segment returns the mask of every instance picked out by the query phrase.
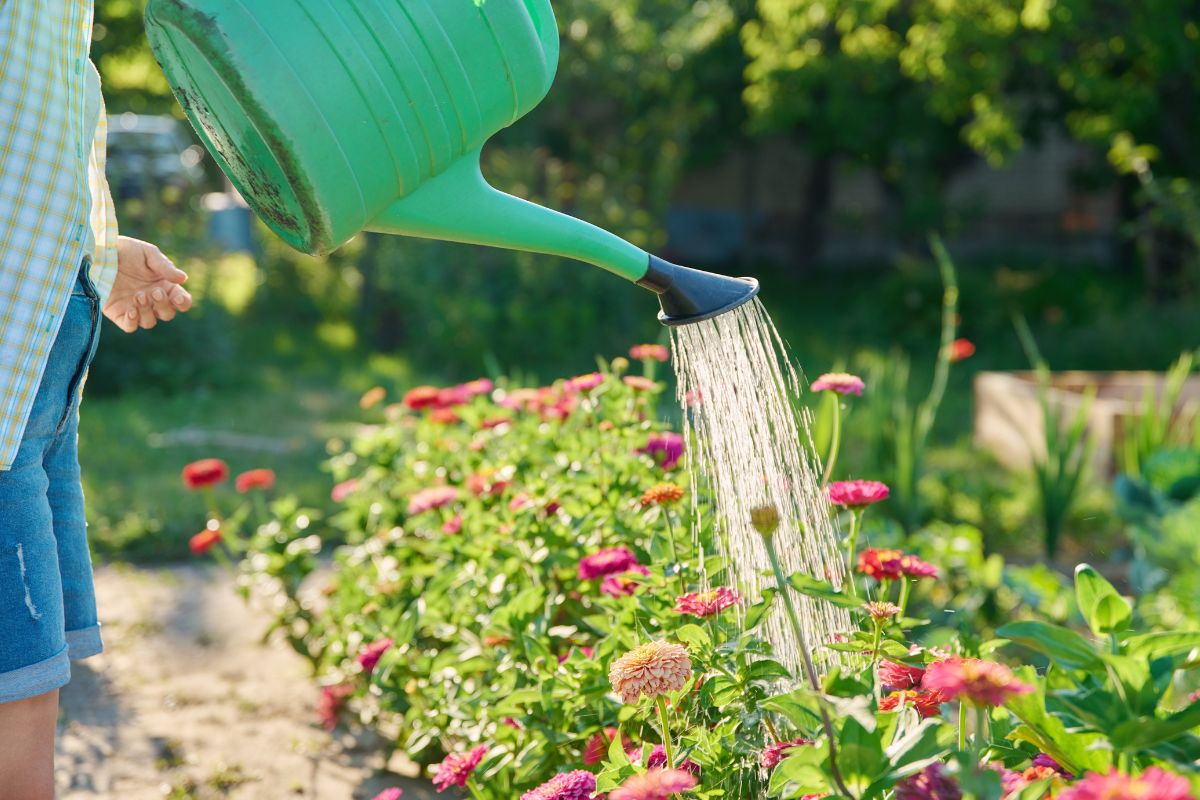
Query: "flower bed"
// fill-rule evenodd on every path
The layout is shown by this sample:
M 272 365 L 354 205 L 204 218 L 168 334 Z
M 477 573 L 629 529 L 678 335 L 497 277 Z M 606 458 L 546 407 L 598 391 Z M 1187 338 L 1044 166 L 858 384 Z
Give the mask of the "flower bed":
M 338 509 L 326 522 L 344 537 L 319 604 L 300 591 L 317 564 L 313 513 L 284 500 L 273 503 L 274 518 L 243 539 L 227 534 L 220 546 L 240 556 L 243 585 L 277 592 L 280 630 L 315 665 L 325 725 L 369 725 L 428 768 L 438 790 L 458 787 L 487 800 L 567 800 L 605 794 L 614 800 L 844 796 L 859 798 L 1098 798 L 1194 798 L 1200 747 L 1200 701 L 1190 695 L 1200 632 L 1139 632 L 1130 604 L 1091 568 L 1080 567 L 1074 591 L 1086 628 L 1066 628 L 1018 599 L 1029 575 L 983 559 L 962 531 L 930 529 L 917 551 L 857 545 L 869 504 L 886 501 L 886 486 L 864 482 L 831 486 L 831 499 L 842 511 L 856 583 L 839 589 L 804 575 L 784 576 L 758 603 L 746 601 L 714 552 L 711 529 L 693 524 L 683 440 L 656 420 L 658 351 L 642 351 L 642 374 L 630 375 L 624 358 L 598 372 L 534 389 L 478 382 L 448 389 L 417 388 L 331 458 Z M 790 606 L 797 591 L 852 609 L 859 628 L 821 646 L 843 654 L 842 667 L 823 676 L 819 692 L 774 660 L 758 629 L 772 605 Z M 981 626 L 983 603 L 1011 619 L 993 635 Z M 769 537 L 773 521 L 765 509 L 754 522 Z M 1030 662 L 1005 667 L 1000 656 Z

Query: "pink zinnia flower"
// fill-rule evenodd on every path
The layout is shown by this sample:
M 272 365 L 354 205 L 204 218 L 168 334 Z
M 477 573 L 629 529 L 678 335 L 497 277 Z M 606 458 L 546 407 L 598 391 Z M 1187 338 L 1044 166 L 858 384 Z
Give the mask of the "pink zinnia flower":
M 485 430 L 490 430 L 512 422 L 512 418 L 505 416 L 500 416 L 483 419 L 480 423 L 480 427 Z
M 410 498 L 406 512 L 411 516 L 442 507 L 456 500 L 459 492 L 454 487 L 444 486 L 434 486 L 419 491 Z
M 462 388 L 468 396 L 473 397 L 486 395 L 492 392 L 494 388 L 494 383 L 490 379 L 484 378 L 480 378 L 463 384 Z
M 451 754 L 437 766 L 433 781 L 437 791 L 441 792 L 452 786 L 465 787 L 471 775 L 481 762 L 488 749 L 485 745 L 480 745 L 466 753 Z
M 696 777 L 683 770 L 675 769 L 658 769 L 631 776 L 619 787 L 609 794 L 609 800 L 668 800 L 672 795 L 688 791 L 698 784 Z
M 829 500 L 832 504 L 853 509 L 859 509 L 875 503 L 881 502 L 889 497 L 890 491 L 887 485 L 877 481 L 853 480 L 831 482 L 828 487 Z
M 898 782 L 895 787 L 894 800 L 961 800 L 962 794 L 957 783 L 941 763 L 935 763 L 928 766 L 921 772 Z
M 542 785 L 522 795 L 520 800 L 589 800 L 596 788 L 596 777 L 591 773 L 584 770 L 576 770 L 571 772 L 558 774 Z
M 393 640 L 389 638 L 384 638 L 367 645 L 359 655 L 357 661 L 365 673 L 371 674 L 384 653 L 393 646 Z
M 519 511 L 533 504 L 532 498 L 526 493 L 521 492 L 512 497 L 509 503 L 509 511 Z
M 885 660 L 879 664 L 877 673 L 881 687 L 889 691 L 912 689 L 920 686 L 925 672 L 923 668 L 900 664 Z
M 1136 777 L 1126 776 L 1114 770 L 1107 774 L 1089 773 L 1082 779 L 1057 795 L 1057 800 L 1162 800 L 1196 800 L 1191 792 L 1189 781 L 1184 777 L 1170 773 L 1157 767 L 1150 767 Z
M 903 553 L 894 549 L 866 548 L 859 553 L 856 566 L 859 572 L 880 581 L 897 579 L 902 576 L 915 577 L 935 577 L 939 574 L 937 568 L 916 556 Z
M 403 790 L 399 788 L 388 788 L 376 795 L 372 800 L 399 800 L 403 795 Z
M 344 706 L 346 698 L 353 694 L 353 689 L 348 683 L 323 687 L 317 705 L 317 712 L 325 729 L 331 731 L 336 728 L 339 714 Z
M 961 698 L 978 705 L 1001 706 L 1009 696 L 1024 694 L 1032 691 L 1033 687 L 1018 680 L 1006 666 L 995 662 L 966 658 L 952 658 L 942 661 L 935 662 L 928 667 L 922 683 L 923 688 L 941 693 L 949 700 Z
M 710 591 L 688 593 L 678 597 L 674 610 L 679 613 L 700 617 L 709 617 L 737 604 L 741 600 L 741 596 L 735 591 L 727 587 L 718 587 Z
M 660 362 L 665 362 L 669 360 L 669 351 L 665 346 L 656 344 L 642 344 L 631 347 L 629 353 L 630 357 L 636 360 L 652 360 Z
M 623 382 L 628 386 L 636 391 L 652 391 L 658 388 L 658 384 L 654 381 L 641 376 L 634 376 L 631 375 L 622 377 Z
M 766 770 L 772 770 L 785 758 L 789 751 L 802 746 L 811 745 L 812 741 L 802 738 L 798 738 L 794 740 L 774 743 L 764 748 L 760 755 L 760 766 Z
M 578 575 L 581 580 L 589 580 L 608 575 L 626 572 L 638 563 L 635 555 L 625 545 L 597 551 L 581 559 L 578 566 Z
M 1006 798 L 1025 787 L 1028 783 L 1024 778 L 1021 773 L 1004 767 L 1002 764 L 991 762 L 983 765 L 984 768 L 992 770 L 996 772 L 1000 775 L 1002 791 L 1002 798 Z
M 665 432 L 651 435 L 644 446 L 636 450 L 637 453 L 650 455 L 664 470 L 673 470 L 684 454 L 685 445 L 683 435 L 671 432 Z
M 602 733 L 598 732 L 589 739 L 584 749 L 583 758 L 585 765 L 592 766 L 604 760 L 608 753 L 610 744 L 618 734 L 618 729 L 613 727 L 606 727 Z M 623 748 L 628 749 L 633 743 L 622 734 L 621 743 Z
M 331 498 L 333 502 L 340 503 L 357 490 L 359 481 L 355 477 L 334 485 L 331 491 Z
M 636 563 L 631 568 L 621 575 L 613 574 L 605 576 L 600 587 L 601 593 L 615 597 L 634 595 L 642 583 L 635 578 L 625 577 L 631 573 L 643 576 L 647 576 L 651 573 L 647 567 Z
M 582 375 L 572 378 L 567 381 L 567 385 L 571 390 L 583 392 L 591 390 L 599 386 L 603 383 L 605 378 L 603 374 L 598 372 L 594 372 L 588 374 Z
M 462 530 L 463 522 L 463 518 L 461 514 L 457 514 L 449 520 L 443 523 L 442 528 L 443 533 L 450 535 L 456 535 Z
M 667 766 L 666 752 L 663 745 L 659 744 L 654 746 L 647 757 L 645 766 L 649 769 L 659 769 Z M 700 765 L 689 759 L 684 759 L 677 767 L 694 775 L 699 775 L 701 770 Z
M 864 381 L 859 377 L 846 373 L 827 373 L 820 376 L 811 386 L 812 392 L 831 391 L 842 396 L 849 395 L 861 396 L 865 386 Z
M 660 695 L 680 690 L 686 686 L 692 675 L 693 669 L 687 649 L 681 645 L 660 641 L 653 641 L 635 648 L 613 662 L 609 671 L 609 679 L 615 693 L 627 704 L 635 704 L 643 694 L 652 699 Z

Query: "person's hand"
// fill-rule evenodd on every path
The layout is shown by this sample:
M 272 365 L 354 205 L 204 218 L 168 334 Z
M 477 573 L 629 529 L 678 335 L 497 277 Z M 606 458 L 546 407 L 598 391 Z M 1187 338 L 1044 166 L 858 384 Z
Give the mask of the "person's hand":
M 103 309 L 104 314 L 127 334 L 139 329 L 151 329 L 160 321 L 171 321 L 178 312 L 185 312 L 191 308 L 193 297 L 180 285 L 187 280 L 187 275 L 179 269 L 153 244 L 121 235 L 118 239 L 118 271 L 111 291 Z

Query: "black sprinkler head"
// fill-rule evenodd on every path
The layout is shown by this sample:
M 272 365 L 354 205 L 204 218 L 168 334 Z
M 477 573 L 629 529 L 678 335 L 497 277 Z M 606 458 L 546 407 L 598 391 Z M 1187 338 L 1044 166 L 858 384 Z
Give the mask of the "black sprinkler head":
M 657 318 L 666 326 L 678 326 L 710 319 L 740 306 L 755 297 L 759 290 L 758 280 L 749 277 L 735 278 L 676 265 L 651 255 L 647 273 L 636 283 L 658 294 L 662 310 Z

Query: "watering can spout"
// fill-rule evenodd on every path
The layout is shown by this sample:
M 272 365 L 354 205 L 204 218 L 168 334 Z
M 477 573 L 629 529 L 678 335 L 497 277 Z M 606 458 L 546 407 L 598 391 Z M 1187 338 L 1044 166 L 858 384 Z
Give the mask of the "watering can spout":
M 664 325 L 677 326 L 703 321 L 733 310 L 755 297 L 759 290 L 758 280 L 749 277 L 736 278 L 676 265 L 651 255 L 646 273 L 637 283 L 659 295 L 661 310 L 658 318 Z

